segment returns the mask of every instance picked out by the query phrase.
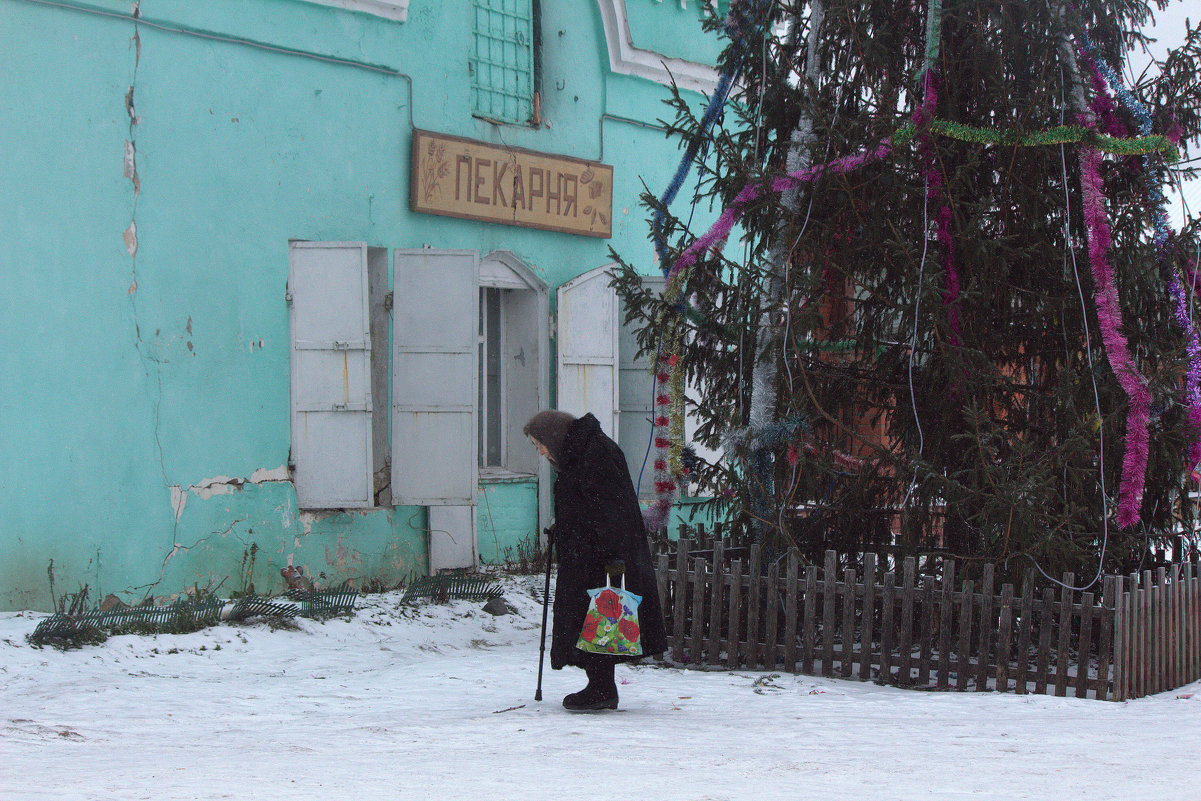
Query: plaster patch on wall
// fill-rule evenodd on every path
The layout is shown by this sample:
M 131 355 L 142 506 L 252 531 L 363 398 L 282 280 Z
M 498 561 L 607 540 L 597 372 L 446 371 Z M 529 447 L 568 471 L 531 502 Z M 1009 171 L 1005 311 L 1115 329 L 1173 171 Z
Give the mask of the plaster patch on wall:
M 123 240 L 131 257 L 136 256 L 138 245 L 136 227 L 136 223 L 132 221 L 123 234 Z
M 286 464 L 274 469 L 262 468 L 255 470 L 249 478 L 230 477 L 223 475 L 205 479 L 184 489 L 179 485 L 170 485 L 172 510 L 173 509 L 177 523 L 186 505 L 188 494 L 195 495 L 204 500 L 209 500 L 215 495 L 224 495 L 240 492 L 246 484 L 258 485 L 270 482 L 284 482 L 288 480 L 288 472 Z
M 179 485 L 173 485 L 170 487 L 171 495 L 171 505 L 174 512 L 175 519 L 178 524 L 187 501 L 187 493 L 183 491 Z
M 306 537 L 311 534 L 313 524 L 320 521 L 339 516 L 358 513 L 363 514 L 369 514 L 376 511 L 372 509 L 362 510 L 353 510 L 331 509 L 327 510 L 308 511 L 300 510 L 298 517 L 303 529 L 303 533 Z
M 299 519 L 305 536 L 311 535 L 312 525 L 317 521 L 329 515 L 302 511 L 299 515 Z
M 256 484 L 272 481 L 286 482 L 289 479 L 287 465 L 285 464 L 273 469 L 259 468 L 253 472 L 250 478 L 250 482 Z
M 136 198 L 140 192 L 140 180 L 137 173 L 136 162 L 136 149 L 134 143 L 128 140 L 125 140 L 123 177 L 130 179 L 134 188 Z
M 325 558 L 326 564 L 332 567 L 342 568 L 346 568 L 349 562 L 353 562 L 357 564 L 362 564 L 362 559 L 358 552 L 352 552 L 342 543 L 338 543 L 332 556 L 328 545 L 325 548 Z
M 243 479 L 226 476 L 217 476 L 202 481 L 188 488 L 188 492 L 197 495 L 203 500 L 207 500 L 216 495 L 226 495 L 241 490 L 242 485 L 247 482 Z

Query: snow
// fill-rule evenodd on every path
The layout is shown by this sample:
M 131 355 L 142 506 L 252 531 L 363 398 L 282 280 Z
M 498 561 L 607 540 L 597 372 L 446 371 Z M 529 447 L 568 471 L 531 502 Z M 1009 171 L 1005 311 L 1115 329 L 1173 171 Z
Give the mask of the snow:
M 561 708 L 560 697 L 583 686 L 583 672 L 544 670 L 544 701 L 535 703 L 541 576 L 500 576 L 515 614 L 492 617 L 479 601 L 401 606 L 398 592 L 360 597 L 354 616 L 323 621 L 299 620 L 293 630 L 258 623 L 224 624 L 184 635 L 115 636 L 100 645 L 68 651 L 33 647 L 26 640 L 44 613 L 0 613 L 0 799 L 155 799 L 467 799 L 471 801 L 559 799 L 963 799 L 1195 799 L 1201 797 L 1196 760 L 1201 748 L 1201 683 L 1130 703 L 1005 694 L 908 691 L 865 683 L 774 673 L 699 671 L 644 664 L 618 667 L 620 711 L 573 715 Z
M 1128 88 L 1136 84 L 1138 76 L 1146 69 L 1152 74 L 1158 74 L 1158 69 L 1151 64 L 1151 55 L 1160 60 L 1166 58 L 1169 49 L 1179 48 L 1184 44 L 1186 20 L 1194 26 L 1198 23 L 1198 11 L 1194 0 L 1171 3 L 1165 9 L 1153 8 L 1154 18 L 1146 33 L 1156 40 L 1148 45 L 1149 54 L 1138 48 L 1128 53 L 1125 68 L 1125 81 Z M 1165 187 L 1170 225 L 1175 231 L 1187 224 L 1188 219 L 1201 213 L 1201 178 L 1183 180 L 1178 184 Z M 1198 155 L 1196 151 L 1201 142 L 1195 140 L 1187 144 L 1193 152 L 1189 155 L 1194 158 Z

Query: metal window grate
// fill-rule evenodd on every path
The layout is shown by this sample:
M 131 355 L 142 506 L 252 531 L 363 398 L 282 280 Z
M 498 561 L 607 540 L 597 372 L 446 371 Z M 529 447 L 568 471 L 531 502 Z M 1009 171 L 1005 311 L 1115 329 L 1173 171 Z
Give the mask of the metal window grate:
M 533 116 L 534 73 L 533 40 L 533 0 L 475 0 L 475 13 L 473 25 L 474 65 L 472 80 L 472 105 L 475 115 L 512 123 L 527 123 Z

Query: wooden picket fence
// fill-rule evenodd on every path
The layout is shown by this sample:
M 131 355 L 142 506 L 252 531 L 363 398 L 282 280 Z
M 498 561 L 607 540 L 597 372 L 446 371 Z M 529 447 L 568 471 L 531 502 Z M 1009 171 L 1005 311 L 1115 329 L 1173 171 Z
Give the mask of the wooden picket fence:
M 862 567 L 839 570 L 837 553 L 827 551 L 824 566 L 803 565 L 795 551 L 764 566 L 759 545 L 731 547 L 732 560 L 720 538 L 701 550 L 684 538 L 659 551 L 657 568 L 669 639 L 668 660 L 689 667 L 777 671 L 864 680 L 929 689 L 982 690 L 1124 700 L 1179 687 L 1201 677 L 1201 577 L 1196 563 L 1189 562 L 1125 577 L 1104 576 L 1100 593 L 1074 590 L 1075 576 L 1065 574 L 1061 585 L 1036 589 L 1032 574 L 1018 592 L 1010 583 L 994 588 L 994 566 L 984 565 L 979 580 L 956 581 L 955 562 L 941 559 L 939 575 L 922 575 L 914 557 L 904 557 L 896 567 L 872 553 L 859 555 Z

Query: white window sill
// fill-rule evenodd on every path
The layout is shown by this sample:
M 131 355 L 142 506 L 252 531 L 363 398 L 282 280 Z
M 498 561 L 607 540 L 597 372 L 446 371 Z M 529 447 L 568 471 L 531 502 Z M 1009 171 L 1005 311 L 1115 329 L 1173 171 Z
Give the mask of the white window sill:
M 524 481 L 532 480 L 536 478 L 536 474 L 514 472 L 502 467 L 485 467 L 479 469 L 478 477 L 479 483 L 498 483 Z
M 387 19 L 402 22 L 406 21 L 410 0 L 307 0 L 310 2 L 370 14 Z

